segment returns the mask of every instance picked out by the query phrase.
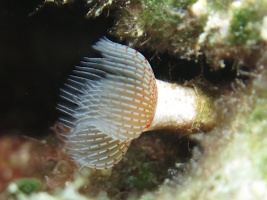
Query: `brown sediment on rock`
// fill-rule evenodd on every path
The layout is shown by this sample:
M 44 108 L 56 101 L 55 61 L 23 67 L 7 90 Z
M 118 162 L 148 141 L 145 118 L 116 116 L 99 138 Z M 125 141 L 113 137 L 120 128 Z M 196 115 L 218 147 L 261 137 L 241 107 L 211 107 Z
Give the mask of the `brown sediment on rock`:
M 6 136 L 2 136 L 0 139 L 0 191 L 2 192 L 8 187 L 9 183 L 18 181 L 23 178 L 29 178 L 33 177 L 41 180 L 43 190 L 54 188 L 56 186 L 63 186 L 65 182 L 72 179 L 73 175 L 73 170 L 74 166 L 67 157 L 62 150 L 62 143 L 59 143 L 56 138 L 45 140 L 38 140 L 30 137 L 14 136 L 10 137 Z

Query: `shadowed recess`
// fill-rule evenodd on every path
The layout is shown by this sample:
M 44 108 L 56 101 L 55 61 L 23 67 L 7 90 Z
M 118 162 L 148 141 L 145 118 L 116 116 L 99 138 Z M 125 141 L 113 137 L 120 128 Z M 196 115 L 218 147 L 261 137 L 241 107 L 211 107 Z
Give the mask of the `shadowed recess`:
M 39 11 L 32 14 L 38 6 L 40 2 L 24 1 L 3 1 L 0 10 L 1 17 L 0 44 L 0 68 L 1 72 L 0 87 L 1 96 L 0 103 L 1 107 L 0 120 L 0 130 L 2 133 L 6 130 L 21 130 L 24 134 L 37 136 L 46 132 L 49 127 L 54 124 L 59 115 L 55 108 L 56 103 L 58 102 L 59 90 L 67 76 L 84 55 L 91 56 L 95 55 L 90 46 L 103 35 L 107 35 L 107 31 L 113 22 L 112 18 L 101 17 L 96 19 L 91 20 L 85 19 L 87 9 L 79 4 L 70 6 L 57 6 L 54 4 L 47 4 L 39 9 Z

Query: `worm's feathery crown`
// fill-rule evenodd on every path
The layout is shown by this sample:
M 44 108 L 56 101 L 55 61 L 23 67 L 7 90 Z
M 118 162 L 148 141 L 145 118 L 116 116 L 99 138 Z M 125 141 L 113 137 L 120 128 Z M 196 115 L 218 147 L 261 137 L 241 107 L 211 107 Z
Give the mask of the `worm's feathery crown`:
M 66 100 L 68 104 L 60 103 L 57 108 L 68 115 L 64 118 L 59 119 L 63 125 L 71 129 L 71 133 L 65 135 L 70 154 L 74 160 L 84 166 L 99 169 L 105 169 L 113 166 L 118 163 L 126 152 L 132 140 L 140 136 L 142 132 L 148 129 L 153 119 L 155 113 L 157 101 L 157 91 L 156 80 L 150 65 L 144 56 L 137 51 L 129 47 L 109 41 L 106 37 L 98 41 L 93 47 L 100 52 L 103 58 L 84 58 L 81 66 L 77 66 L 74 72 L 75 75 L 70 76 L 65 88 L 61 90 L 61 97 Z

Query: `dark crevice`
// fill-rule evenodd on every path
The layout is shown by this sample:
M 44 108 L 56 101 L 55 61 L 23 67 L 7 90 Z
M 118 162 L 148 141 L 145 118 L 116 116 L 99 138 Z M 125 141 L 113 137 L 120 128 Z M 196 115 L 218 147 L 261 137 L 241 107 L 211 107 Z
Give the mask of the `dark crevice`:
M 87 10 L 82 6 L 78 5 L 66 6 L 57 6 L 54 4 L 46 4 L 40 8 L 38 12 L 31 14 L 40 2 L 34 3 L 31 1 L 18 1 L 17 4 L 5 1 L 2 8 L 1 6 L 0 13 L 6 17 L 1 19 L 0 24 L 0 60 L 1 73 L 0 86 L 1 96 L 0 131 L 4 134 L 6 130 L 11 134 L 13 130 L 20 130 L 27 135 L 33 135 L 37 137 L 55 123 L 59 115 L 55 108 L 56 103 L 59 101 L 58 95 L 59 89 L 63 84 L 67 76 L 75 66 L 79 63 L 83 56 L 94 56 L 95 54 L 91 47 L 97 40 L 107 34 L 113 22 L 113 18 L 100 17 L 95 19 L 89 20 L 85 18 Z

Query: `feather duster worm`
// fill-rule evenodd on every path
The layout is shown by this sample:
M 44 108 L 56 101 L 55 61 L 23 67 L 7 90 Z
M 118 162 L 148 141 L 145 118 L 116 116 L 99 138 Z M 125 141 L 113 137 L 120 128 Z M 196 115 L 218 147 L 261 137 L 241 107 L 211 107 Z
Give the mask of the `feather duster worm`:
M 61 89 L 61 97 L 67 101 L 67 104 L 60 103 L 57 108 L 68 116 L 60 119 L 60 122 L 71 130 L 70 134 L 65 134 L 68 152 L 75 162 L 79 163 L 82 167 L 86 166 L 91 168 L 102 169 L 106 169 L 115 165 L 120 161 L 127 151 L 132 140 L 139 137 L 141 133 L 147 130 L 157 129 L 165 127 L 177 127 L 190 126 L 197 117 L 198 103 L 197 97 L 193 89 L 176 86 L 155 79 L 154 74 L 150 65 L 145 57 L 137 51 L 129 47 L 109 41 L 107 38 L 103 38 L 92 47 L 100 52 L 103 58 L 86 58 L 81 62 L 81 66 L 77 66 L 72 75 L 68 79 L 64 89 Z M 176 92 L 172 92 L 174 88 Z

